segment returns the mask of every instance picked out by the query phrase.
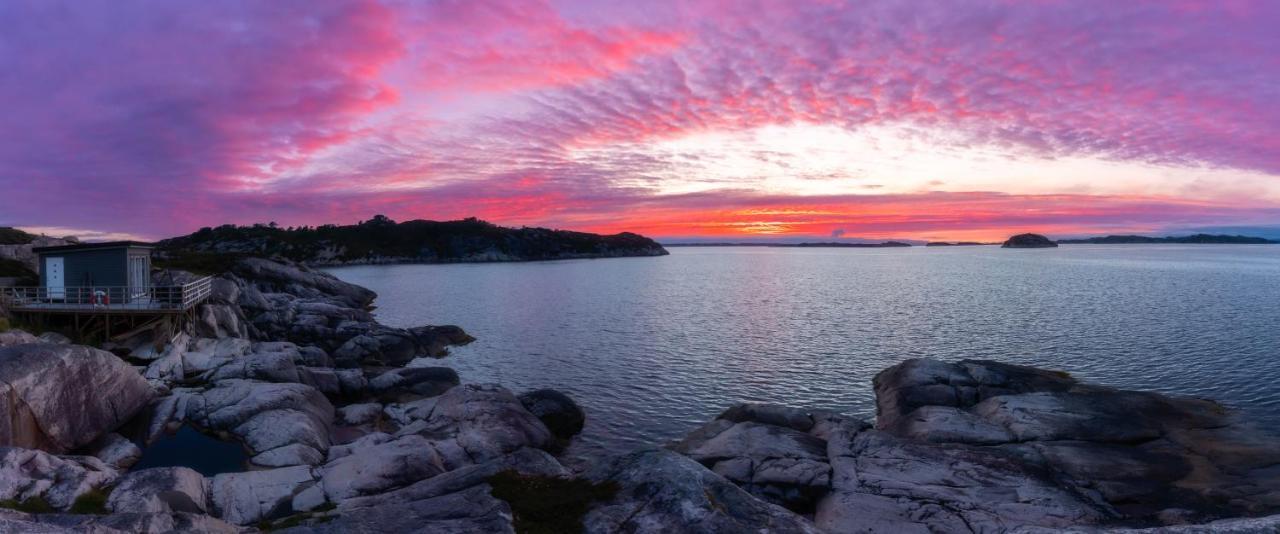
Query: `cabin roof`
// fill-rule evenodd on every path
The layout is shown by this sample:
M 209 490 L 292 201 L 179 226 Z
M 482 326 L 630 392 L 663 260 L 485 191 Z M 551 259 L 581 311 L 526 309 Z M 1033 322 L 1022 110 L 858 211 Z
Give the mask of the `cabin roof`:
M 109 242 L 103 242 L 44 247 L 36 247 L 31 250 L 38 254 L 44 254 L 64 252 L 74 252 L 86 250 L 128 248 L 139 248 L 150 249 L 154 248 L 154 244 L 138 241 L 113 241 Z

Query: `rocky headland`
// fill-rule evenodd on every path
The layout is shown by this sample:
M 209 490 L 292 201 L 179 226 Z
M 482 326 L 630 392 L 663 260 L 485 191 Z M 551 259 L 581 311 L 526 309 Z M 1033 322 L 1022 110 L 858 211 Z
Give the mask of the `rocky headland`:
M 397 222 L 380 215 L 354 225 L 324 225 L 316 227 L 281 228 L 271 224 L 244 226 L 226 225 L 202 229 L 190 235 L 161 240 L 158 244 L 158 254 L 174 267 L 219 272 L 233 261 L 245 257 L 279 258 L 311 266 L 328 266 L 370 264 L 482 262 L 520 261 L 666 255 L 667 251 L 652 239 L 632 233 L 605 235 L 541 228 L 505 228 L 472 218 L 445 222 L 418 220 Z
M 367 310 L 377 295 L 301 264 L 241 258 L 215 280 L 214 293 L 185 331 L 158 339 L 150 334 L 102 347 L 79 346 L 56 334 L 0 332 L 0 532 L 594 532 L 1084 532 L 1159 529 L 1163 532 L 1274 532 L 1280 523 L 1280 443 L 1216 402 L 1086 385 L 1061 372 L 982 361 L 906 360 L 875 377 L 877 415 L 873 421 L 834 412 L 764 404 L 734 405 L 678 442 L 593 459 L 575 472 L 555 456 L 595 413 L 558 390 L 513 391 L 497 384 L 473 384 L 442 363 L 449 347 L 472 340 L 460 327 L 426 325 L 405 330 L 379 324 Z M 185 466 L 135 468 L 153 444 L 184 427 L 243 448 L 245 463 L 237 470 L 205 474 Z M 164 280 L 183 280 L 190 272 L 162 272 Z

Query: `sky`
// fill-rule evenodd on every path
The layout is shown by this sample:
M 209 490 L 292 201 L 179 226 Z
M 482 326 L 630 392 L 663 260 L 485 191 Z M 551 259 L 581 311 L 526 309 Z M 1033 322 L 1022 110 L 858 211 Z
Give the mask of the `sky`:
M 382 213 L 397 220 L 477 217 L 497 223 L 607 232 L 633 231 L 663 239 L 746 240 L 775 238 L 993 240 L 1027 230 L 1055 236 L 1183 232 L 1197 229 L 1280 230 L 1280 1 L 957 0 L 937 1 L 513 1 L 285 0 L 263 1 L 10 0 L 0 3 L 0 224 L 81 236 L 159 238 L 226 223 L 276 222 L 282 226 L 351 223 Z

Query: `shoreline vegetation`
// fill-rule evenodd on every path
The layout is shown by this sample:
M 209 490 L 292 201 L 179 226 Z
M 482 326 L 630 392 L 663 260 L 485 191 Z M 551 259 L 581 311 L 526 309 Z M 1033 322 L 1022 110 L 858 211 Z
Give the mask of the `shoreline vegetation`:
M 634 233 L 607 235 L 532 227 L 510 228 L 496 225 L 474 218 L 452 221 L 412 220 L 398 223 L 384 216 L 379 215 L 353 225 L 335 225 L 280 227 L 273 223 L 248 226 L 225 225 L 203 228 L 191 234 L 162 240 L 157 243 L 157 257 L 167 266 L 208 272 L 224 270 L 237 259 L 248 257 L 278 258 L 315 267 L 376 264 L 508 262 L 625 257 L 661 256 L 669 253 L 654 240 Z
M 179 334 L 142 331 L 127 339 L 87 347 L 57 334 L 7 329 L 0 337 L 0 416 L 23 424 L 0 425 L 0 470 L 13 483 L 0 485 L 0 531 L 82 532 L 323 533 L 427 531 L 456 532 L 720 533 L 985 532 L 1150 528 L 1165 532 L 1270 531 L 1280 528 L 1280 441 L 1217 402 L 1082 383 L 1065 372 L 979 360 L 951 362 L 909 358 L 880 372 L 873 381 L 877 416 L 872 421 L 831 411 L 761 403 L 735 404 L 674 443 L 611 451 L 572 471 L 557 456 L 591 418 L 609 417 L 552 388 L 518 393 L 500 385 L 471 383 L 448 366 L 449 348 L 475 340 L 458 326 L 388 327 L 371 315 L 377 294 L 289 258 L 386 258 L 368 248 L 314 255 L 346 244 L 344 238 L 284 240 L 312 234 L 267 227 L 219 227 L 234 239 L 220 246 L 216 229 L 169 241 L 161 249 L 223 256 L 209 297 Z M 206 475 L 182 465 L 134 469 L 157 440 L 187 426 L 244 448 L 244 470 Z M 398 224 L 378 219 L 340 232 L 397 231 Z M 468 219 L 462 225 L 504 237 L 519 232 Z M 169 267 L 152 274 L 156 280 L 185 280 L 196 275 Z M 603 250 L 658 253 L 648 242 L 624 238 L 639 247 Z M 1057 245 L 1035 234 L 1015 236 L 1016 243 Z M 581 239 L 536 228 L 532 235 Z

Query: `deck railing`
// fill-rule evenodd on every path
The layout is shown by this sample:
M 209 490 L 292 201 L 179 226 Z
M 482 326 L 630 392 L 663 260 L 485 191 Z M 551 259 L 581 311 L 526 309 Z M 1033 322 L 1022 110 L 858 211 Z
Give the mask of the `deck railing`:
M 188 310 L 204 300 L 211 294 L 212 277 L 204 277 L 186 284 L 171 286 L 153 286 L 144 288 L 113 286 L 24 287 L 0 287 L 0 304 L 13 311 L 61 311 Z

